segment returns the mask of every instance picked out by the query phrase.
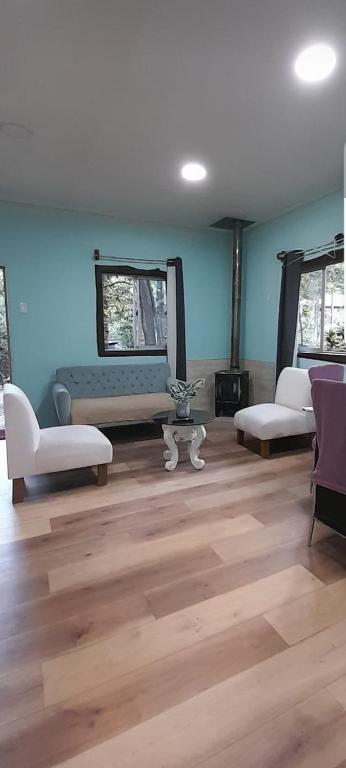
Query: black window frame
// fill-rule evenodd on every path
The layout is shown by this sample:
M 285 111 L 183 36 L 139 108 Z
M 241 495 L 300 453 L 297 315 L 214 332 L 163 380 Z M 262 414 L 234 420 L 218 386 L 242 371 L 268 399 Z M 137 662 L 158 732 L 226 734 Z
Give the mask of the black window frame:
M 167 273 L 159 269 L 144 270 L 128 266 L 111 266 L 95 265 L 95 271 L 96 293 L 96 321 L 98 357 L 124 357 L 147 356 L 167 356 L 167 347 L 147 350 L 148 349 L 132 350 L 107 350 L 105 347 L 103 304 L 103 274 L 112 274 L 122 276 L 128 276 L 162 280 L 167 284 Z
M 329 252 L 320 256 L 307 261 L 303 261 L 302 266 L 302 274 L 322 270 L 324 275 L 327 266 L 339 263 L 344 263 L 344 249 L 339 249 L 336 253 L 332 252 Z M 328 351 L 317 350 L 305 351 L 301 351 L 298 347 L 297 357 L 303 359 L 311 359 L 339 363 L 346 364 L 346 351 L 341 352 L 339 353 L 334 350 Z M 325 283 L 323 277 L 323 286 L 322 290 L 324 295 L 324 287 Z M 322 345 L 323 343 L 323 335 L 321 331 Z M 322 312 L 324 309 L 324 300 L 322 306 Z

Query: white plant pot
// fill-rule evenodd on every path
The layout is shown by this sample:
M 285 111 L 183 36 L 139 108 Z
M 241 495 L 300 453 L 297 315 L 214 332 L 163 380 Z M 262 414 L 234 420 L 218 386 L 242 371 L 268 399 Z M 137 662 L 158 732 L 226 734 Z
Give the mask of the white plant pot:
M 176 403 L 176 414 L 178 418 L 188 418 L 190 415 L 190 411 L 191 407 L 190 402 L 183 403 L 177 402 Z

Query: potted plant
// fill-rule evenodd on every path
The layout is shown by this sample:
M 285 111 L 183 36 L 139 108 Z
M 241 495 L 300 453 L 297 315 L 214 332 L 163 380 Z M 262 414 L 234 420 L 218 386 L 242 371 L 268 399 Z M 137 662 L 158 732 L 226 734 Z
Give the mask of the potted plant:
M 177 417 L 186 419 L 190 417 L 191 400 L 197 395 L 198 391 L 205 386 L 205 379 L 196 379 L 191 382 L 187 382 L 179 380 L 173 380 L 168 383 L 168 390 L 175 403 Z
M 325 335 L 326 347 L 328 351 L 333 350 L 341 351 L 345 349 L 344 332 L 344 326 L 340 324 L 330 328 Z

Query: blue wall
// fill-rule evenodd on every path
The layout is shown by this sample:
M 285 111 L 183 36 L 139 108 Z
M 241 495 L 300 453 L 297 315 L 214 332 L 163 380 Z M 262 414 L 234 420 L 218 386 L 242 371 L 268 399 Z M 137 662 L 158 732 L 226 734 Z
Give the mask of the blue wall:
M 27 392 L 43 426 L 56 422 L 50 395 L 50 385 L 57 366 L 78 364 L 113 363 L 121 358 L 106 359 L 97 357 L 93 251 L 96 246 L 102 252 L 122 257 L 125 264 L 128 258 L 144 258 L 163 259 L 179 256 L 183 259 L 185 286 L 187 359 L 221 359 L 229 356 L 230 270 L 231 235 L 217 230 L 182 228 L 134 223 L 103 216 L 80 214 L 35 207 L 2 203 L 0 207 L 1 250 L 0 265 L 6 266 L 13 380 Z M 277 251 L 309 247 L 329 240 L 338 232 L 343 231 L 343 195 L 340 191 L 262 225 L 256 226 L 245 235 L 245 250 L 242 316 L 242 357 L 251 360 L 274 362 L 276 354 L 277 322 L 281 269 L 276 257 Z M 19 313 L 19 302 L 28 303 L 28 314 Z
M 329 195 L 315 202 L 295 210 L 262 225 L 256 226 L 245 234 L 245 254 L 243 288 L 242 321 L 242 357 L 249 360 L 272 362 L 276 359 L 277 325 L 281 275 L 281 266 L 276 257 L 278 251 L 300 248 L 309 248 L 329 241 L 339 232 L 344 231 L 343 212 L 343 191 Z
M 219 359 L 229 356 L 230 269 L 231 235 L 217 230 L 181 228 L 134 223 L 103 216 L 80 214 L 28 206 L 2 203 L 0 207 L 1 250 L 0 263 L 6 270 L 13 381 L 25 390 L 38 414 L 41 425 L 56 423 L 50 396 L 50 385 L 56 368 L 63 365 L 124 362 L 122 358 L 98 359 L 96 341 L 94 267 L 92 256 L 95 247 L 104 253 L 122 257 L 125 265 L 128 258 L 163 259 L 180 256 L 183 261 L 185 287 L 187 359 Z M 19 302 L 28 303 L 28 314 L 19 313 Z

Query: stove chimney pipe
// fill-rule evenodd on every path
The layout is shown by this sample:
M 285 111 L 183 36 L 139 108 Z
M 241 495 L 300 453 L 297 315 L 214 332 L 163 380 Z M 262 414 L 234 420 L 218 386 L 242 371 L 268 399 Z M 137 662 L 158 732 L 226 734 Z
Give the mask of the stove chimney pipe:
M 231 370 L 239 370 L 240 360 L 239 356 L 240 344 L 240 322 L 241 300 L 241 285 L 242 263 L 242 230 L 240 221 L 235 221 L 233 231 L 233 253 L 232 276 L 232 314 L 231 337 Z
M 254 222 L 229 217 L 225 217 L 211 226 L 233 231 L 232 291 L 231 347 L 230 354 L 230 369 L 216 372 L 215 377 L 215 410 L 216 416 L 233 416 L 238 410 L 247 406 L 249 397 L 249 372 L 240 370 L 240 329 L 241 295 L 242 251 L 242 230 Z

